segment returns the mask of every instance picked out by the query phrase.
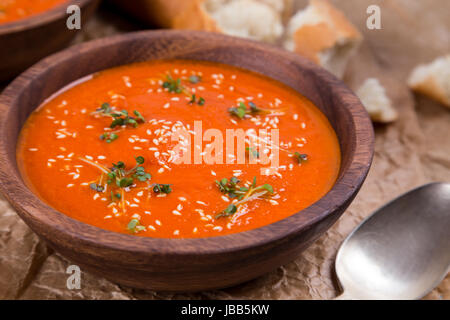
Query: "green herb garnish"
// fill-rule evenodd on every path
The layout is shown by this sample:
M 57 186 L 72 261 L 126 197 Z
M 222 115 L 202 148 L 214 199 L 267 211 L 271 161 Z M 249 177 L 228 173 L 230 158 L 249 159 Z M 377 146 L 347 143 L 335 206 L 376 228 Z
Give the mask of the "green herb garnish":
M 254 103 L 250 101 L 249 103 L 248 101 L 248 108 L 245 103 L 241 102 L 239 104 L 237 107 L 233 107 L 228 110 L 230 114 L 239 118 L 240 119 L 244 119 L 246 115 L 266 114 L 270 114 L 274 113 L 279 112 L 282 110 L 280 109 L 265 109 L 258 106 Z
M 182 93 L 184 88 L 181 83 L 181 79 L 179 78 L 175 79 L 169 74 L 167 74 L 166 79 L 163 83 L 162 86 L 164 89 L 168 89 L 169 92 L 174 93 Z
M 105 140 L 107 143 L 111 143 L 112 142 L 118 138 L 118 135 L 116 133 L 110 132 L 104 132 L 100 137 L 101 140 Z
M 198 105 L 203 106 L 205 103 L 205 99 L 203 97 L 199 97 L 198 101 L 197 102 Z
M 170 184 L 154 184 L 153 187 L 153 191 L 156 193 L 161 193 L 168 194 L 172 192 L 172 190 Z
M 302 154 L 298 152 L 294 152 L 293 154 L 293 158 L 300 164 L 304 162 L 308 161 L 308 155 L 306 154 Z
M 215 182 L 221 192 L 227 194 L 231 198 L 235 198 L 239 201 L 229 205 L 226 209 L 219 213 L 215 218 L 227 217 L 232 215 L 237 212 L 239 205 L 252 200 L 261 199 L 266 196 L 274 193 L 273 187 L 269 184 L 264 184 L 257 187 L 256 181 L 256 177 L 253 178 L 253 181 L 250 187 L 240 187 L 237 185 L 241 182 L 234 176 L 229 179 L 224 178 L 220 180 L 216 180 Z
M 109 103 L 103 103 L 100 108 L 96 110 L 93 114 L 99 114 L 103 116 L 111 117 L 112 120 L 109 126 L 112 130 L 113 129 L 120 126 L 125 126 L 129 125 L 135 128 L 138 127 L 139 123 L 145 123 L 145 119 L 139 111 L 135 110 L 133 111 L 134 117 L 129 115 L 128 111 L 124 110 L 120 111 L 115 110 L 115 108 L 111 107 Z M 116 132 L 104 132 L 100 137 L 100 139 L 106 141 L 107 143 L 111 143 L 119 137 Z
M 201 81 L 201 77 L 196 75 L 191 75 L 188 79 L 190 83 L 195 84 L 199 83 Z
M 142 226 L 139 221 L 140 220 L 135 219 L 131 219 L 127 226 L 127 229 L 132 233 L 137 233 L 140 231 L 144 231 L 146 230 L 145 226 Z
M 197 99 L 195 94 L 194 93 L 191 97 L 191 101 L 190 99 L 189 104 L 193 104 L 196 103 L 201 106 L 202 106 L 206 103 L 205 102 L 204 98 L 200 97 Z
M 165 80 L 162 85 L 163 88 L 168 90 L 171 93 L 177 93 L 175 94 L 183 93 L 189 97 L 190 97 L 188 104 L 192 104 L 196 103 L 202 107 L 205 103 L 205 99 L 202 97 L 196 97 L 196 95 L 189 91 L 189 89 L 184 86 L 180 77 L 175 79 L 168 73 Z M 188 78 L 189 82 L 193 84 L 198 84 L 201 80 L 201 78 L 193 75 Z
M 237 206 L 233 204 L 230 204 L 227 208 L 218 214 L 217 214 L 215 218 L 218 219 L 223 217 L 227 217 L 231 216 L 235 213 L 237 212 Z
M 231 198 L 238 198 L 239 200 L 243 198 L 245 194 L 248 190 L 248 188 L 242 187 L 238 187 L 238 183 L 240 182 L 237 177 L 232 176 L 229 180 L 226 178 L 221 179 L 220 181 L 216 180 L 216 184 L 221 192 L 226 194 Z
M 103 192 L 105 188 L 102 186 L 95 183 L 91 183 L 89 186 L 91 189 L 97 192 Z
M 137 182 L 144 182 L 148 185 L 142 189 L 147 189 L 149 196 L 152 189 L 155 193 L 163 193 L 168 194 L 172 192 L 171 185 L 169 184 L 149 184 L 152 177 L 150 173 L 146 171 L 143 165 L 145 161 L 144 157 L 138 155 L 135 159 L 136 163 L 134 167 L 130 169 L 127 169 L 125 163 L 122 161 L 118 161 L 117 163 L 113 163 L 111 169 L 85 158 L 78 158 L 82 161 L 89 164 L 98 169 L 102 172 L 99 178 L 94 182 L 90 183 L 89 187 L 97 192 L 106 192 L 107 188 L 109 188 L 111 202 L 120 201 L 119 205 L 125 213 L 125 210 L 127 203 L 125 200 L 125 193 L 129 187 L 136 187 Z
M 243 119 L 247 113 L 247 108 L 245 104 L 241 102 L 239 105 L 240 106 L 234 107 L 229 109 L 230 114 L 235 116 L 239 118 L 239 119 Z
M 111 202 L 115 202 L 116 199 L 119 200 L 121 199 L 121 194 L 119 193 L 115 193 L 112 191 L 111 190 L 110 195 Z
M 260 156 L 259 151 L 258 151 L 254 148 L 250 147 L 246 147 L 246 151 L 250 154 L 255 158 L 259 158 Z

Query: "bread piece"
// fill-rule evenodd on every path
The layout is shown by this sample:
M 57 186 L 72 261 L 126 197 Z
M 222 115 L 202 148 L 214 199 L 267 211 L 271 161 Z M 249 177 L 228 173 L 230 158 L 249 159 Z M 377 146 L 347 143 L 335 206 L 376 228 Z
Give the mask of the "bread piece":
M 207 11 L 216 24 L 219 30 L 226 34 L 268 42 L 274 43 L 282 34 L 284 30 L 282 23 L 281 12 L 275 7 L 262 1 L 248 0 L 237 0 L 233 1 L 220 1 L 221 5 L 216 6 L 215 10 Z M 205 8 L 208 8 L 207 4 L 212 1 L 205 1 Z M 277 3 L 282 5 L 282 0 Z M 219 2 L 216 0 L 212 2 Z
M 392 107 L 390 99 L 387 96 L 384 87 L 380 84 L 378 80 L 374 78 L 368 78 L 357 91 L 356 93 L 359 98 L 368 112 L 371 118 L 375 122 L 387 123 L 394 121 L 398 118 L 398 114 L 396 110 Z
M 343 13 L 334 7 L 326 0 L 310 0 L 309 4 L 305 9 L 298 12 L 292 17 L 288 25 L 284 45 L 286 49 L 300 54 L 315 62 L 340 78 L 342 78 L 349 59 L 354 54 L 362 39 L 360 32 L 346 19 Z
M 432 63 L 418 66 L 412 72 L 408 80 L 408 86 L 415 91 L 426 95 L 450 108 L 450 54 L 436 59 Z
M 211 31 L 253 39 L 272 43 L 278 41 L 284 30 L 283 19 L 292 13 L 292 0 L 169 0 L 137 0 L 133 1 L 111 0 L 119 6 L 143 20 L 150 22 L 160 27 L 167 28 Z

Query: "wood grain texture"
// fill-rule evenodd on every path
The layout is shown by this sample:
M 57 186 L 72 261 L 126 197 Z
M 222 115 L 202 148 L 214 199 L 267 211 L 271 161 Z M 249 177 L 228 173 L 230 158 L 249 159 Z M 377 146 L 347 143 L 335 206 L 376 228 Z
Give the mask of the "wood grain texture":
M 67 46 L 79 30 L 69 30 L 66 25 L 66 21 L 69 15 L 65 12 L 68 5 L 75 4 L 79 6 L 82 14 L 81 20 L 84 24 L 94 12 L 101 0 L 71 0 L 52 9 L 25 19 L 0 25 L 0 82 L 6 81 L 11 79 L 42 58 Z
M 368 172 L 373 154 L 373 130 L 369 117 L 358 99 L 344 84 L 329 73 L 297 55 L 267 45 L 217 34 L 187 31 L 147 31 L 102 39 L 71 48 L 43 60 L 16 79 L 0 96 L 0 190 L 31 229 L 58 252 L 84 269 L 126 286 L 169 291 L 192 291 L 226 287 L 257 277 L 293 259 L 331 226 L 345 210 L 359 190 Z M 165 58 L 169 59 L 178 58 L 214 61 L 229 64 L 261 73 L 284 83 L 311 99 L 327 116 L 337 133 L 342 151 L 342 166 L 338 180 L 330 192 L 314 204 L 298 213 L 268 226 L 232 235 L 197 239 L 160 239 L 139 237 L 107 231 L 74 220 L 56 211 L 44 203 L 27 188 L 19 173 L 15 157 L 16 141 L 21 128 L 29 114 L 50 95 L 71 82 L 100 70 L 134 62 Z

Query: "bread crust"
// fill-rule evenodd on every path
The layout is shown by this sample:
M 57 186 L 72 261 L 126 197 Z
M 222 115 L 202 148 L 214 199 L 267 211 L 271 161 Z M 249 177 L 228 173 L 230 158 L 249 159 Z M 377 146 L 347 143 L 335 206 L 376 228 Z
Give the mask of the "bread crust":
M 430 75 L 425 79 L 421 82 L 411 86 L 414 91 L 430 97 L 431 98 L 439 102 L 449 108 L 450 108 L 450 99 L 449 97 L 434 77 Z
M 286 49 L 291 50 L 307 58 L 324 67 L 339 77 L 342 77 L 348 60 L 356 50 L 362 40 L 362 35 L 351 22 L 347 20 L 343 13 L 336 8 L 327 0 L 310 0 L 309 5 L 291 18 L 284 44 Z
M 414 91 L 425 95 L 450 108 L 450 54 L 436 58 L 434 61 L 427 64 L 423 64 L 416 67 L 412 72 L 408 80 L 408 86 Z
M 129 13 L 137 17 L 145 22 L 150 23 L 163 28 L 184 29 L 223 32 L 215 21 L 207 11 L 205 7 L 206 0 L 135 0 L 131 1 L 115 0 L 110 0 Z M 283 1 L 284 7 L 282 14 L 283 19 L 287 19 L 292 14 L 293 4 L 292 0 L 279 0 Z

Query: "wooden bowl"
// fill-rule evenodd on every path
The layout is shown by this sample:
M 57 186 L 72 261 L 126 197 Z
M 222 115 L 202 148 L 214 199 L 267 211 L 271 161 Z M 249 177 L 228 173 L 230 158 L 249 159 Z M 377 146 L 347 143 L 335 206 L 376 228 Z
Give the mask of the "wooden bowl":
M 66 21 L 69 16 L 66 12 L 68 6 L 74 4 L 79 6 L 82 14 L 81 19 L 82 27 L 98 6 L 100 0 L 69 0 L 66 4 L 62 4 L 54 8 L 39 14 L 20 20 L 4 24 L 0 24 L 0 62 L 0 82 L 9 80 L 42 58 L 67 46 L 79 30 L 69 30 L 66 25 Z
M 367 113 L 357 97 L 340 81 L 323 69 L 296 55 L 271 46 L 218 34 L 189 31 L 146 31 L 102 39 L 76 46 L 42 60 L 15 80 L 0 97 L 0 190 L 31 229 L 62 255 L 85 271 L 91 272 L 126 286 L 168 291 L 194 291 L 231 286 L 257 277 L 291 261 L 330 227 L 346 209 L 359 190 L 368 172 L 373 154 L 374 137 L 372 125 Z M 56 211 L 38 198 L 25 184 L 18 170 L 15 154 L 18 134 L 29 114 L 47 98 L 69 83 L 100 70 L 134 62 L 170 58 L 197 59 L 224 63 L 259 72 L 288 85 L 312 100 L 327 116 L 338 135 L 342 152 L 342 167 L 337 181 L 331 191 L 313 205 L 278 222 L 253 230 L 230 235 L 196 239 L 168 239 L 139 237 L 107 231 L 82 223 Z

